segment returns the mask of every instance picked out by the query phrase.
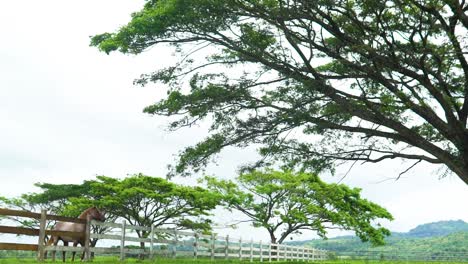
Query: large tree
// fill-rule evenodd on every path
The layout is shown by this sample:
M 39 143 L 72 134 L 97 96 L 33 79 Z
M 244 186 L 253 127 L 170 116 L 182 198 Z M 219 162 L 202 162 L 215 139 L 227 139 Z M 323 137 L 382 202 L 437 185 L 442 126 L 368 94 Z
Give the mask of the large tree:
M 205 181 L 209 188 L 223 195 L 223 204 L 227 209 L 239 211 L 248 218 L 244 221 L 251 222 L 253 226 L 263 228 L 269 233 L 272 243 L 282 243 L 292 235 L 307 231 L 313 231 L 325 238 L 329 229 L 353 230 L 361 240 L 370 242 L 375 245 L 383 245 L 385 236 L 391 233 L 375 222 L 379 219 L 393 219 L 390 213 L 378 205 L 360 197 L 360 189 L 348 187 L 342 184 L 328 184 L 320 180 L 317 175 L 309 173 L 294 173 L 290 171 L 256 171 L 238 176 L 235 181 L 225 180 L 219 180 L 213 177 L 206 177 Z
M 466 33 L 468 29 L 468 3 L 460 0 L 340 0 L 336 1 L 322 0 L 313 1 L 299 0 L 148 0 L 141 11 L 134 13 L 130 22 L 114 33 L 106 33 L 94 36 L 91 41 L 92 45 L 107 53 L 117 50 L 123 53 L 138 54 L 158 44 L 171 43 L 181 59 L 176 65 L 141 76 L 135 83 L 162 82 L 170 86 L 167 98 L 145 108 L 144 112 L 156 115 L 181 117 L 169 125 L 173 129 L 190 126 L 203 120 L 211 122 L 211 135 L 202 142 L 183 151 L 174 172 L 183 173 L 203 167 L 214 155 L 227 146 L 261 145 L 260 152 L 264 157 L 257 165 L 261 165 L 271 160 L 280 160 L 289 165 L 317 171 L 332 168 L 336 161 L 353 161 L 376 162 L 397 158 L 413 160 L 415 165 L 422 161 L 446 166 L 446 172 L 453 172 L 468 184 L 468 70 Z M 184 82 L 186 75 L 191 77 L 188 85 Z

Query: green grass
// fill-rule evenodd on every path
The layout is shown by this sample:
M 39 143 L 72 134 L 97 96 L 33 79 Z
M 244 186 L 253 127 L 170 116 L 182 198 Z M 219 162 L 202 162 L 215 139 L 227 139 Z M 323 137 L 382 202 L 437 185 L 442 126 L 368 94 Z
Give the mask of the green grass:
M 142 261 L 135 259 L 128 259 L 124 262 L 120 262 L 117 257 L 98 257 L 91 263 L 98 264 L 123 263 L 139 263 L 146 264 L 144 263 L 167 264 L 234 264 L 238 264 L 240 263 L 245 264 L 250 263 L 248 259 L 243 261 L 233 260 L 217 260 L 213 261 L 209 260 L 178 259 L 157 259 L 153 261 L 146 260 Z M 344 261 L 333 261 L 313 262 L 320 264 L 404 264 L 408 263 L 415 264 L 421 264 L 425 263 L 436 264 L 467 264 L 467 262 L 422 262 L 424 261 L 416 262 L 410 262 L 402 261 L 398 262 L 386 261 L 354 261 L 350 260 Z M 22 259 L 18 259 L 10 258 L 8 259 L 0 259 L 0 264 L 34 263 L 38 263 L 36 260 L 28 258 Z M 308 263 L 306 262 L 297 262 L 293 261 L 285 262 L 276 262 L 274 261 L 270 263 L 276 264 L 293 264 Z M 45 263 L 52 263 L 49 259 Z M 68 263 L 71 263 L 71 260 L 67 260 Z M 61 261 L 57 261 L 56 263 L 61 263 Z M 268 263 L 270 262 L 266 261 L 262 263 Z M 79 260 L 75 263 L 80 263 Z M 257 261 L 256 263 L 261 263 Z

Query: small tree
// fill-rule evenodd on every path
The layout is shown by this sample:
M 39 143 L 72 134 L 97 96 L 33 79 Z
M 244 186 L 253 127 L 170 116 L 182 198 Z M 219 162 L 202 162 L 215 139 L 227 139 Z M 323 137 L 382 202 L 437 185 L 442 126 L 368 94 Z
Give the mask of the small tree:
M 384 245 L 384 237 L 391 233 L 379 224 L 375 228 L 371 223 L 376 219 L 392 219 L 391 214 L 380 206 L 360 197 L 360 189 L 353 189 L 341 184 L 328 184 L 320 180 L 317 175 L 308 173 L 294 173 L 290 171 L 276 171 L 268 170 L 264 172 L 258 171 L 240 175 L 235 182 L 227 180 L 219 180 L 213 177 L 205 177 L 209 189 L 219 192 L 223 197 L 223 205 L 230 210 L 234 209 L 244 214 L 252 223 L 254 227 L 261 227 L 267 230 L 271 239 L 271 243 L 283 243 L 288 236 L 308 230 L 314 231 L 322 237 L 326 237 L 327 229 L 336 229 L 353 230 L 362 241 L 369 241 L 375 245 Z

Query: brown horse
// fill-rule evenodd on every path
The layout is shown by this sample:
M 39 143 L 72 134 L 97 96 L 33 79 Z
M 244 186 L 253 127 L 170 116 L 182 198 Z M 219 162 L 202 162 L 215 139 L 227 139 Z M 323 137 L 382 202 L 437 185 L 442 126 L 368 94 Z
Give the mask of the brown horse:
M 68 246 L 68 242 L 73 242 L 73 246 L 76 247 L 79 243 L 83 247 L 85 244 L 85 240 L 84 236 L 79 238 L 70 237 L 62 236 L 53 236 L 47 241 L 47 246 L 53 245 L 56 246 L 61 239 L 65 245 L 63 246 Z M 80 232 L 84 234 L 86 226 L 85 224 L 66 222 L 57 222 L 53 230 L 62 231 Z M 82 212 L 78 217 L 80 219 L 92 220 L 105 221 L 105 215 L 95 207 L 91 207 Z M 55 260 L 55 256 L 56 252 L 52 250 L 52 259 Z M 74 261 L 75 256 L 76 252 L 74 251 L 72 254 L 72 261 Z M 65 262 L 65 253 L 67 252 L 63 251 L 63 261 Z M 80 259 L 83 260 L 84 256 L 84 251 Z

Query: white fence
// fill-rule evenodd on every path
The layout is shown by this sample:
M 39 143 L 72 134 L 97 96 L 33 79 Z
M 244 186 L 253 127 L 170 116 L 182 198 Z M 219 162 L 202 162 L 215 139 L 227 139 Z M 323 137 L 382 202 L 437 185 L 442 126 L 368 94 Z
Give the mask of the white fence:
M 120 224 L 92 221 L 93 225 L 112 228 L 114 234 L 91 234 L 90 238 L 120 241 L 120 246 L 111 248 L 96 247 L 90 248 L 90 252 L 113 254 L 120 254 L 120 260 L 125 259 L 126 254 L 143 254 L 150 258 L 157 258 L 162 256 L 175 258 L 178 257 L 188 257 L 197 258 L 201 257 L 215 259 L 234 259 L 256 261 L 307 261 L 305 262 L 326 260 L 327 256 L 327 251 L 306 247 L 301 247 L 286 245 L 257 242 L 252 240 L 233 239 L 228 236 L 224 237 L 220 236 L 199 234 L 194 232 L 180 231 L 172 229 L 159 229 L 151 227 L 147 227 L 127 225 L 125 221 Z M 69 251 L 83 251 L 83 248 L 78 248 L 55 246 L 57 247 L 47 247 L 46 250 Z M 126 242 L 135 242 L 144 243 L 145 248 L 126 248 Z M 136 236 L 135 232 L 127 232 L 131 230 L 137 230 L 149 232 L 148 238 L 140 238 Z
M 457 251 L 446 251 L 442 250 L 438 251 L 430 250 L 408 250 L 404 248 L 400 248 L 392 250 L 386 250 L 386 251 L 376 248 L 372 250 L 347 252 L 343 251 L 335 252 L 333 254 L 337 259 L 348 260 L 354 259 L 355 260 L 364 260 L 371 261 L 369 260 L 384 261 L 407 261 L 434 262 L 468 262 L 468 249 L 460 249 Z

